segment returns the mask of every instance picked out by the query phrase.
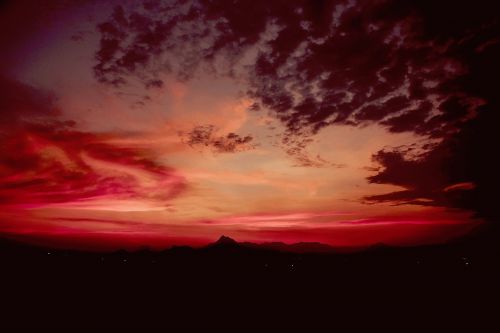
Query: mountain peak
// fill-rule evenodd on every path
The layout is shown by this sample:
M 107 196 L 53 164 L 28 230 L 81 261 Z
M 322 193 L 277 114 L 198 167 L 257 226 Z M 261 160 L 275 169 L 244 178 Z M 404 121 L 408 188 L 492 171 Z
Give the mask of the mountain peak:
M 213 244 L 237 244 L 237 242 L 233 239 L 224 235 L 223 235 Z

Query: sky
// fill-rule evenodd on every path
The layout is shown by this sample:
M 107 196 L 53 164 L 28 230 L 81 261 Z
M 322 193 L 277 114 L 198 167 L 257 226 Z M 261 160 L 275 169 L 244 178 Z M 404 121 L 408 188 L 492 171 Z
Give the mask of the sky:
M 494 60 L 499 51 L 498 19 L 482 0 L 472 7 L 447 1 L 437 5 L 425 0 L 418 4 L 396 1 L 188 1 L 69 1 L 57 0 L 47 4 L 34 1 L 5 1 L 0 8 L 0 150 L 0 235 L 57 246 L 96 249 L 110 249 L 142 247 L 163 248 L 175 245 L 201 246 L 225 235 L 244 242 L 319 242 L 338 247 L 363 248 L 382 243 L 399 246 L 445 242 L 468 234 L 495 217 L 491 194 L 498 184 L 488 147 L 498 136 L 491 124 L 498 101 L 491 80 L 498 67 Z

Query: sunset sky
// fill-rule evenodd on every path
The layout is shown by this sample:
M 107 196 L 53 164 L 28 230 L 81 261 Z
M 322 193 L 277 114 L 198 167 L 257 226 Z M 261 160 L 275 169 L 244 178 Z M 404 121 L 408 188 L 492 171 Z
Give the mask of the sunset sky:
M 465 128 L 475 120 L 489 102 L 486 93 L 474 92 L 465 82 L 473 71 L 472 58 L 499 49 L 500 39 L 487 31 L 498 22 L 488 18 L 440 27 L 425 1 L 414 7 L 399 1 L 188 1 L 50 1 L 9 1 L 0 8 L 0 48 L 0 235 L 66 247 L 106 249 L 208 244 L 224 234 L 242 242 L 319 242 L 341 247 L 364 247 L 377 244 L 406 245 L 444 242 L 465 234 L 484 222 L 468 199 L 481 188 L 463 159 L 457 158 Z

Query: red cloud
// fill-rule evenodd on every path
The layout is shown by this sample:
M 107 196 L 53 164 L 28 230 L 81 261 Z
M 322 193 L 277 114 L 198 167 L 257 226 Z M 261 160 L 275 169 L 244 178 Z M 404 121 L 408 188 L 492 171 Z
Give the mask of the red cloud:
M 3 134 L 3 153 L 0 157 L 0 204 L 29 207 L 58 203 L 68 203 L 99 199 L 126 199 L 131 200 L 140 199 L 165 205 L 168 200 L 177 195 L 185 188 L 185 180 L 173 170 L 157 164 L 149 157 L 147 151 L 113 146 L 105 142 L 105 136 L 82 132 L 75 129 L 68 123 L 53 122 L 46 124 L 25 124 L 22 130 Z

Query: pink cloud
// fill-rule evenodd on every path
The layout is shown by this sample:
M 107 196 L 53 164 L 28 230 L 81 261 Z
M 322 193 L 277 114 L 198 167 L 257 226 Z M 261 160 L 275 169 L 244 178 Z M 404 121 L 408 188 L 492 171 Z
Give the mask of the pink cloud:
M 103 142 L 103 136 L 78 131 L 67 124 L 55 122 L 43 125 L 26 125 L 25 128 L 15 133 L 9 133 L 4 141 L 4 153 L 0 159 L 0 181 L 0 204 L 22 208 L 33 208 L 54 205 L 83 206 L 92 202 L 120 200 L 139 203 L 146 207 L 157 206 L 165 207 L 170 199 L 178 195 L 186 186 L 184 178 L 172 169 L 155 163 L 146 150 L 117 147 Z M 127 207 L 134 211 L 134 205 Z

